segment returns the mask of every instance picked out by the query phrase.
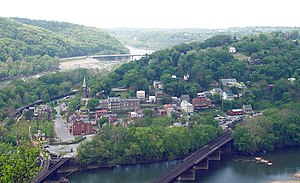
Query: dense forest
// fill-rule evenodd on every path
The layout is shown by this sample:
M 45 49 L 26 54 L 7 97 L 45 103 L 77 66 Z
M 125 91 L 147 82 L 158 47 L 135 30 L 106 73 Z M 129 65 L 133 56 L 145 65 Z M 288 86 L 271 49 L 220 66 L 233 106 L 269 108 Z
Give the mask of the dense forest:
M 100 54 L 123 53 L 127 53 L 130 51 L 117 40 L 102 30 L 95 28 L 73 24 L 60 22 L 42 21 L 38 21 L 18 18 L 12 19 L 0 17 L 0 75 L 1 79 L 14 76 L 23 76 L 36 74 L 45 71 L 52 71 L 58 69 L 58 57 L 66 57 L 79 56 L 100 53 Z
M 234 131 L 233 135 L 234 139 L 234 144 L 237 150 L 247 153 L 254 153 L 258 151 L 267 150 L 272 150 L 276 147 L 291 145 L 300 145 L 300 104 L 298 100 L 297 103 L 287 104 L 282 106 L 279 108 L 273 108 L 267 109 L 263 111 L 263 115 L 256 118 L 250 119 L 245 120 L 242 124 L 238 125 Z
M 103 127 L 102 132 L 96 135 L 92 141 L 80 145 L 78 152 L 78 159 L 81 164 L 86 165 L 114 166 L 120 164 L 128 164 L 166 160 L 172 160 L 185 157 L 191 152 L 196 150 L 221 134 L 221 129 L 216 122 L 211 117 L 207 119 L 199 116 L 195 116 L 195 123 L 191 128 L 181 127 L 169 128 L 173 121 L 171 117 L 159 117 L 153 118 L 152 114 L 148 112 L 140 124 L 141 126 L 132 125 L 127 128 L 123 127 L 116 127 L 110 126 Z

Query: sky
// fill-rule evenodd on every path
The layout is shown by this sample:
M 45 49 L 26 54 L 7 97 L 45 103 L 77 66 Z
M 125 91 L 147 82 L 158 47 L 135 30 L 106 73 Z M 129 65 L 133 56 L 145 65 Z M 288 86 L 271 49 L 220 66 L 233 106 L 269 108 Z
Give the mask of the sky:
M 235 27 L 258 26 L 300 26 L 300 1 L 296 0 L 0 0 L 0 16 L 5 17 L 17 17 L 33 19 L 62 21 L 102 28 L 130 27 L 135 28 L 224 28 Z

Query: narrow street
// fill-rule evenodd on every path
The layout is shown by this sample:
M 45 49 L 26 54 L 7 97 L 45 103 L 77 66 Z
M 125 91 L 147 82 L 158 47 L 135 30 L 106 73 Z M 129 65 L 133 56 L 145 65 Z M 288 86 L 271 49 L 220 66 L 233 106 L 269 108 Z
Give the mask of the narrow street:
M 65 120 L 63 120 L 61 115 L 60 114 L 60 109 L 62 104 L 61 104 L 55 108 L 57 112 L 57 113 L 55 121 L 55 129 L 56 135 L 59 139 L 61 141 L 66 141 L 73 140 L 74 138 L 74 136 L 69 133 L 66 126 Z

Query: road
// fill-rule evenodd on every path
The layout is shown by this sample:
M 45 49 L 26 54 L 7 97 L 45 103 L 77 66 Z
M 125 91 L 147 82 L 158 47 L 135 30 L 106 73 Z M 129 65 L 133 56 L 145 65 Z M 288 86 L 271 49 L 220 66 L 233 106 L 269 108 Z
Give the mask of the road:
M 74 139 L 74 136 L 68 132 L 66 125 L 66 124 L 65 120 L 63 120 L 61 115 L 60 114 L 60 109 L 62 104 L 59 105 L 59 106 L 55 108 L 57 112 L 56 118 L 55 121 L 55 130 L 56 134 L 60 141 L 69 141 Z

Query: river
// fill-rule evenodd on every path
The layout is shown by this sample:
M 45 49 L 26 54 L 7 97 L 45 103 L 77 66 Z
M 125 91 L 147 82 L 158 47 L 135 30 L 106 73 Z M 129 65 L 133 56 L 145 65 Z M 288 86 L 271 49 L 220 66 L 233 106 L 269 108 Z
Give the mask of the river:
M 231 155 L 226 157 L 223 156 L 221 161 L 210 161 L 209 170 L 205 170 L 197 171 L 196 176 L 196 181 L 186 181 L 190 183 L 258 183 L 266 183 L 281 180 L 293 180 L 292 175 L 297 172 L 300 172 L 300 147 L 291 147 L 289 148 L 280 148 L 274 151 L 265 153 L 257 154 L 260 156 L 271 161 L 273 164 L 270 166 L 266 164 L 259 164 L 254 161 L 254 156 Z M 170 170 L 180 163 L 179 161 L 167 161 L 156 163 L 127 166 L 123 166 L 112 168 L 103 168 L 72 173 L 68 178 L 72 183 L 146 183 L 154 180 Z
M 87 56 L 83 56 L 79 58 L 81 59 L 76 59 L 68 61 L 61 62 L 59 66 L 60 71 L 73 70 L 77 68 L 98 69 L 102 70 L 104 72 L 109 72 L 115 68 L 129 61 L 131 59 L 119 61 L 101 61 L 101 62 L 95 59 L 91 58 L 87 58 Z M 131 54 L 135 54 L 139 55 L 146 54 L 150 54 L 154 51 L 151 50 L 147 50 L 133 47 L 129 46 L 126 46 L 130 51 Z M 0 89 L 5 87 L 7 85 L 12 81 L 15 79 L 11 79 L 13 80 L 8 80 L 0 81 Z M 31 77 L 33 78 L 37 78 L 46 73 L 48 72 L 44 73 L 36 74 L 36 75 L 23 78 L 24 79 Z M 141 56 L 136 56 L 133 58 L 137 60 L 141 58 Z M 69 58 L 73 58 L 75 57 L 71 57 Z M 67 58 L 66 58 L 64 59 L 69 59 Z

